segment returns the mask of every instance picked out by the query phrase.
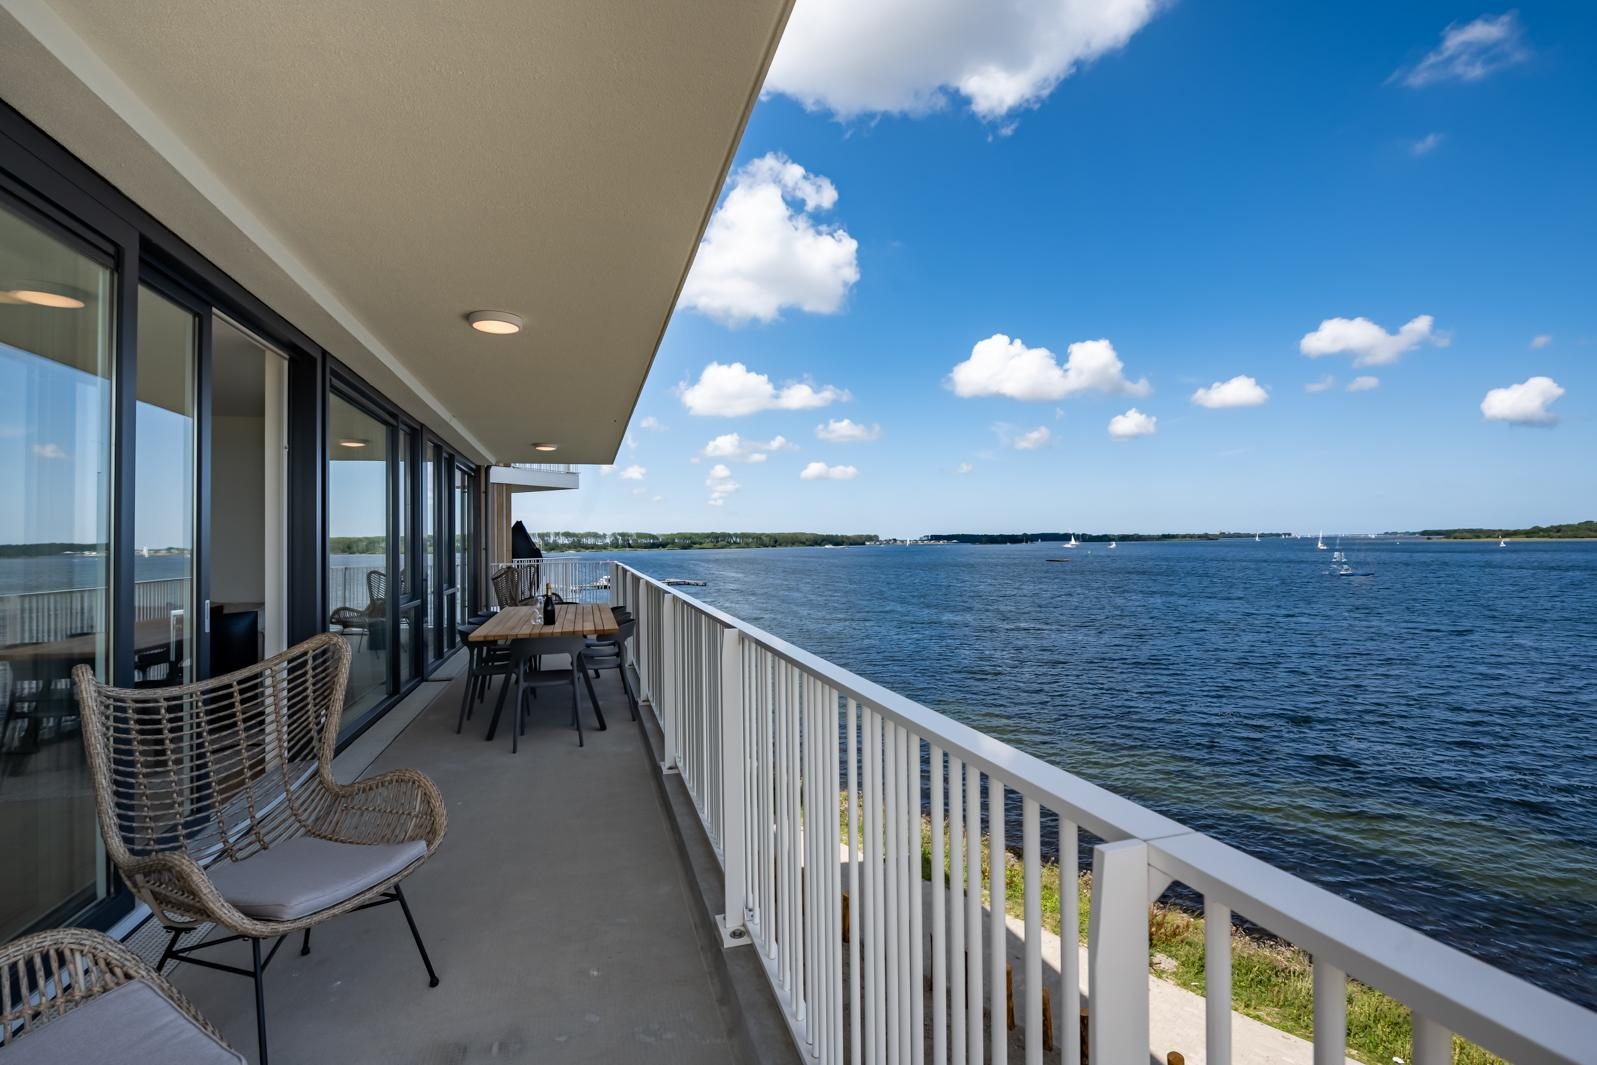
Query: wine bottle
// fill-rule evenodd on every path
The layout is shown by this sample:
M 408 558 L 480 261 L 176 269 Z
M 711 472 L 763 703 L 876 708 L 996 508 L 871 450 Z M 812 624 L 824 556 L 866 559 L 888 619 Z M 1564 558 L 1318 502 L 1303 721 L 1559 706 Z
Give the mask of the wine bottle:
M 552 625 L 555 621 L 555 600 L 552 591 L 552 584 L 546 584 L 546 589 L 543 604 L 543 623 L 546 625 Z

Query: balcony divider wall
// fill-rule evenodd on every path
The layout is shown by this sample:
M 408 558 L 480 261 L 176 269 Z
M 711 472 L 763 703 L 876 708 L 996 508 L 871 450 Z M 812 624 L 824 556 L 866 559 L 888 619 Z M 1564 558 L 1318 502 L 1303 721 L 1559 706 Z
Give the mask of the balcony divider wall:
M 286 591 L 274 640 L 293 644 L 329 628 L 329 409 L 334 401 L 351 402 L 385 426 L 387 526 L 383 573 L 393 579 L 406 561 L 411 574 L 384 603 L 384 620 L 395 639 L 407 627 L 410 660 L 390 656 L 382 694 L 345 726 L 341 744 L 368 727 L 455 648 L 453 621 L 477 603 L 481 568 L 456 542 L 475 531 L 482 472 L 7 104 L 0 100 L 0 310 L 11 315 L 14 336 L 0 334 L 0 368 L 35 382 L 12 400 L 24 422 L 0 441 L 0 459 L 19 458 L 6 475 L 11 508 L 34 492 L 40 521 L 0 527 L 0 564 L 14 570 L 0 587 L 0 628 L 20 615 L 16 600 L 38 601 L 47 568 L 71 570 L 61 581 L 78 613 L 48 621 L 63 630 L 0 631 L 0 654 L 14 644 L 81 643 L 101 677 L 120 685 L 204 677 L 213 665 L 204 645 L 213 616 L 208 599 L 208 557 L 222 557 L 234 543 L 210 543 L 212 320 L 220 316 L 281 358 L 282 430 L 266 437 L 287 450 L 279 501 L 281 578 Z M 0 663 L 0 719 L 30 719 L 0 728 L 0 752 L 8 750 L 6 730 L 28 735 L 0 758 L 0 840 L 10 840 L 2 862 L 17 875 L 0 878 L 0 941 L 34 928 L 70 923 L 110 929 L 133 908 L 99 847 L 71 692 L 54 657 L 51 676 L 36 677 L 14 652 Z M 27 256 L 31 248 L 71 269 L 64 302 L 25 305 Z M 58 741 L 49 753 L 66 784 L 40 799 L 24 789 L 40 731 Z M 178 599 L 150 605 L 152 561 L 164 554 L 181 574 L 167 591 Z M 147 453 L 165 438 L 167 465 L 143 470 L 144 511 L 138 501 L 141 428 Z M 140 332 L 141 292 L 152 330 L 163 316 L 172 328 L 164 346 Z M 50 567 L 27 562 L 51 551 L 49 544 L 89 544 L 86 553 L 50 555 Z M 67 434 L 61 439 L 32 439 L 46 421 Z M 64 330 L 89 324 L 99 332 L 74 338 Z M 150 666 L 159 647 L 170 652 L 166 663 Z M 402 544 L 398 524 L 402 512 L 410 518 Z M 140 338 L 148 350 L 140 378 Z M 29 322 L 48 323 L 34 339 Z M 162 485 L 163 469 L 177 484 Z

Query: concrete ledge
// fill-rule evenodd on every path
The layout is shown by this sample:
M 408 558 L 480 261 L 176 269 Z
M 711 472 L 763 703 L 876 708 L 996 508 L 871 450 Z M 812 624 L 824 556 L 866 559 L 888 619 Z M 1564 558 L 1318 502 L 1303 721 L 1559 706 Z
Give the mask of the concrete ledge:
M 723 949 L 722 936 L 717 917 L 723 906 L 724 880 L 721 867 L 680 774 L 661 772 L 664 754 L 663 737 L 651 707 L 646 704 L 640 712 L 638 725 L 648 746 L 649 767 L 681 857 L 692 920 L 697 931 L 706 967 L 711 976 L 737 1059 L 742 1062 L 802 1065 L 803 1061 L 785 1017 L 769 983 L 764 966 L 752 944 Z

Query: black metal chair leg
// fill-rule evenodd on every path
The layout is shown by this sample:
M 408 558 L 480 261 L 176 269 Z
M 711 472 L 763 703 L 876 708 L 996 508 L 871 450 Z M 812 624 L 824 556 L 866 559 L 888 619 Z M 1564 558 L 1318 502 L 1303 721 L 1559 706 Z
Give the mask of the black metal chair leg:
M 618 670 L 625 691 L 630 705 L 632 720 L 638 720 L 639 704 L 636 696 L 627 674 L 627 668 L 623 660 Z
M 429 975 L 429 987 L 437 987 L 440 981 L 433 967 L 413 916 L 400 886 L 395 883 L 394 888 L 394 896 L 400 904 L 419 952 Z
M 571 698 L 573 713 L 573 719 L 579 736 L 579 748 L 585 745 L 580 717 L 579 700 L 575 672 L 574 668 L 570 686 Z
M 263 970 L 260 939 L 252 937 L 251 942 L 253 966 L 253 975 L 256 1005 L 259 1053 L 258 1060 L 260 1065 L 268 1065 L 267 1032 L 264 1003 Z
M 169 942 L 155 968 L 157 975 L 161 973 L 167 961 L 176 956 L 174 952 L 181 938 L 187 930 L 181 928 L 172 930 Z
M 607 725 L 598 701 L 594 688 L 585 668 L 582 672 L 583 681 L 589 696 L 590 702 L 593 706 L 600 731 L 607 730 Z
M 310 951 L 310 946 L 311 928 L 307 927 L 303 933 L 302 946 L 300 952 L 301 956 L 309 955 Z

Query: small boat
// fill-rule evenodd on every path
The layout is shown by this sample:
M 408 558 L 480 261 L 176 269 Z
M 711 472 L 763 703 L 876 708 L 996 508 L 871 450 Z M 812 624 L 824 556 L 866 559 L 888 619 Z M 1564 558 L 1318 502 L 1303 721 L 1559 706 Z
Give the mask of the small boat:
M 1049 558 L 1044 560 L 1045 562 L 1052 563 L 1068 563 L 1074 561 L 1069 558 Z
M 1323 540 L 1323 529 L 1319 535 L 1316 547 L 1317 550 L 1328 550 Z
M 1070 540 L 1062 545 L 1063 547 L 1070 548 L 1075 548 L 1079 547 L 1079 543 L 1074 533 L 1072 532 Z
M 1108 545 L 1108 549 L 1117 549 L 1118 544 L 1114 540 Z
M 1500 548 L 1505 548 L 1508 546 L 1504 538 L 1500 537 L 1499 542 L 1497 546 Z
M 661 581 L 665 585 L 675 587 L 679 586 L 700 587 L 706 586 L 707 582 L 703 580 L 679 578 L 668 578 Z
M 1357 571 L 1349 564 L 1345 562 L 1335 571 L 1335 575 L 1342 577 L 1374 577 L 1373 571 Z
M 1260 533 L 1256 532 L 1255 538 L 1255 542 L 1261 542 L 1261 538 Z

